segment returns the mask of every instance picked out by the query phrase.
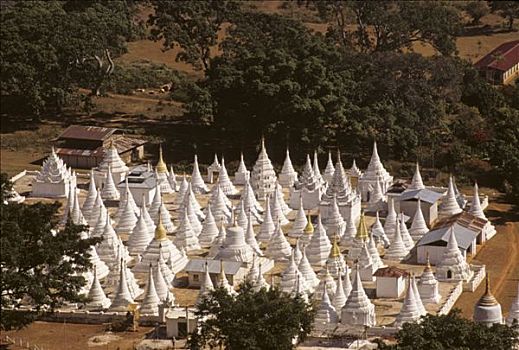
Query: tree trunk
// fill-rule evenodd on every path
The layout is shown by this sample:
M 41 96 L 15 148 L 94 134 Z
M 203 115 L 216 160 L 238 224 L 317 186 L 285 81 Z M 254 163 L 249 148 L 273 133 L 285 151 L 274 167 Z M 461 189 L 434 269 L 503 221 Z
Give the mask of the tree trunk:
M 509 31 L 513 31 L 514 17 L 515 16 L 511 15 L 509 17 Z

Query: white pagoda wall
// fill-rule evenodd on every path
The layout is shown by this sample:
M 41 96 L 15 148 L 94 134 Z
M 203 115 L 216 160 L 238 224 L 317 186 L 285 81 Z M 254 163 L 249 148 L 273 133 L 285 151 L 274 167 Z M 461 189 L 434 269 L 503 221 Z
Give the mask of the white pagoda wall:
M 63 181 L 59 183 L 52 183 L 32 182 L 32 191 L 31 195 L 34 197 L 58 198 L 68 197 L 68 190 L 69 188 L 68 181 Z

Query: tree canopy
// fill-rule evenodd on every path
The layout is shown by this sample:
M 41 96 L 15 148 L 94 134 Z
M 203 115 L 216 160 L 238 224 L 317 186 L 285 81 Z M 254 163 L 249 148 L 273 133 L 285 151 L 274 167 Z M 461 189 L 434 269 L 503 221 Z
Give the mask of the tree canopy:
M 213 291 L 198 304 L 196 314 L 197 318 L 202 321 L 198 331 L 192 334 L 188 344 L 191 349 L 201 349 L 207 346 L 213 347 L 222 346 L 226 349 L 234 350 L 247 349 L 293 349 L 292 341 L 296 336 L 302 342 L 310 331 L 313 320 L 313 308 L 299 296 L 293 297 L 276 289 L 265 290 L 264 288 L 255 293 L 250 285 L 244 283 L 241 287 L 237 296 L 231 296 L 226 290 L 219 288 Z
M 400 331 L 396 334 L 397 345 L 386 345 L 382 342 L 379 342 L 379 349 L 384 350 L 467 350 L 479 350 L 483 349 L 504 350 L 513 349 L 518 344 L 517 329 L 512 328 L 505 325 L 495 324 L 491 327 L 486 326 L 461 317 L 459 310 L 454 309 L 447 315 L 434 316 L 429 314 L 422 317 L 421 323 L 405 323 Z
M 2 270 L 0 275 L 1 295 L 1 329 L 8 329 L 25 326 L 43 313 L 50 312 L 65 302 L 77 302 L 84 299 L 78 294 L 87 281 L 80 275 L 90 267 L 88 248 L 98 242 L 98 238 L 81 239 L 80 233 L 87 228 L 69 223 L 62 230 L 58 226 L 57 213 L 60 206 L 57 202 L 53 204 L 36 203 L 31 205 L 23 204 L 5 204 L 2 199 L 0 206 L 1 224 L 0 250 L 0 263 Z M 2 198 L 6 198 L 10 185 L 5 174 L 2 174 Z M 32 305 L 33 312 L 20 312 L 11 310 L 22 303 Z

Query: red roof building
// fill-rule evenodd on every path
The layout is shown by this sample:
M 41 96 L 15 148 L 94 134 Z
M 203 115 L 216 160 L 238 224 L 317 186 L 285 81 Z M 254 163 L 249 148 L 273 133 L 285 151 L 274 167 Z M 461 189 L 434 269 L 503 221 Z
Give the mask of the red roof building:
M 504 43 L 494 49 L 474 64 L 475 66 L 487 80 L 493 84 L 505 84 L 510 82 L 516 78 L 519 74 L 519 40 L 516 40 Z

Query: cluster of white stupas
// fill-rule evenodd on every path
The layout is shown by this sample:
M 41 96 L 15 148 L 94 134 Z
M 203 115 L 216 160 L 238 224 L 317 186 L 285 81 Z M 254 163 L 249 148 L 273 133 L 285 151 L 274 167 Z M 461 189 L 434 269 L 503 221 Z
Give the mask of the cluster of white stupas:
M 198 301 L 218 285 L 233 294 L 235 284 L 229 283 L 224 270 L 224 262 L 241 262 L 247 269 L 246 279 L 257 289 L 272 287 L 264 277 L 268 260 L 285 265 L 275 285 L 285 292 L 316 300 L 319 306 L 315 321 L 317 325 L 341 323 L 349 326 L 376 326 L 375 307 L 362 284 L 375 282 L 377 269 L 400 263 L 412 256 L 416 244 L 429 230 L 418 198 L 414 215 L 410 217 L 395 211 L 395 199 L 386 192 L 394 181 L 380 161 L 376 144 L 366 172 L 360 171 L 354 160 L 351 169 L 345 170 L 339 154 L 334 164 L 330 153 L 323 173 L 320 168 L 317 153 L 308 156 L 300 174 L 294 170 L 288 149 L 281 173 L 277 176 L 262 139 L 260 152 L 251 172 L 247 169 L 242 155 L 233 179 L 229 176 L 224 159 L 216 157 L 209 168 L 207 181 L 202 177 L 195 154 L 191 177 L 177 178 L 172 167 L 166 167 L 160 148 L 158 162 L 153 170 L 148 166 L 148 172 L 153 172 L 155 187 L 150 201 L 137 198 L 128 179 L 129 169 L 119 156 L 113 144 L 108 148 L 99 167 L 91 171 L 89 189 L 81 206 L 74 175 L 52 151 L 35 183 L 66 181 L 66 201 L 63 220 L 90 226 L 83 236 L 103 237 L 102 242 L 90 249 L 93 270 L 84 274 L 88 282 L 86 292 L 90 298 L 86 309 L 124 311 L 131 304 L 139 302 L 142 315 L 157 315 L 158 308 L 174 304 L 173 286 L 176 273 L 183 270 L 190 259 L 203 255 L 207 266 L 202 274 Z M 406 322 L 416 322 L 427 312 L 423 304 L 438 304 L 442 298 L 439 293 L 438 280 L 467 281 L 474 274 L 460 250 L 454 233 L 450 231 L 447 245 L 434 270 L 428 262 L 421 276 L 408 278 L 401 309 L 394 322 L 397 327 Z M 460 195 L 451 179 L 439 209 L 440 217 L 449 217 L 461 213 Z M 485 218 L 476 187 L 469 212 L 480 218 Z M 220 260 L 221 269 L 216 279 L 211 278 L 206 262 L 210 260 Z M 425 189 L 418 166 L 408 189 Z M 362 199 L 367 213 L 373 211 L 374 223 L 368 227 L 367 217 L 361 210 Z M 118 202 L 117 210 L 112 214 L 105 205 Z M 386 214 L 382 221 L 379 212 Z M 173 201 L 165 198 L 173 194 Z M 288 193 L 288 204 L 283 190 Z

